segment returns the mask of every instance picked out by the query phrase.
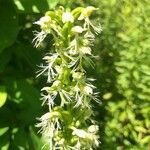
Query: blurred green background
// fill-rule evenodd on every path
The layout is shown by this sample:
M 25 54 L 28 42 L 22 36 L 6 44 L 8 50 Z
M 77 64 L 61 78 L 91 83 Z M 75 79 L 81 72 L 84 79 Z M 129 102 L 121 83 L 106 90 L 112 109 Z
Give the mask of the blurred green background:
M 96 65 L 94 69 L 87 66 L 87 75 L 97 79 L 95 83 L 100 93 L 101 105 L 93 104 L 93 108 L 95 111 L 95 118 L 100 127 L 100 139 L 101 143 L 98 149 L 103 150 L 150 150 L 150 1 L 148 0 L 88 0 L 38 0 L 0 0 L 0 150 L 41 150 L 43 145 L 40 134 L 37 134 L 38 130 L 34 125 L 38 122 L 37 118 L 43 114 L 46 108 L 41 108 L 40 94 L 40 90 L 43 86 L 45 82 L 44 78 L 35 78 L 38 67 L 42 62 L 42 57 L 51 49 L 51 37 L 47 39 L 41 48 L 35 49 L 32 42 L 33 37 L 33 31 L 40 30 L 33 22 L 39 19 L 47 10 L 55 8 L 56 4 L 74 8 L 77 6 L 85 6 L 92 5 L 100 9 L 93 17 L 93 22 L 102 24 L 103 32 L 98 36 L 93 49 L 95 54 L 99 56 L 95 61 Z

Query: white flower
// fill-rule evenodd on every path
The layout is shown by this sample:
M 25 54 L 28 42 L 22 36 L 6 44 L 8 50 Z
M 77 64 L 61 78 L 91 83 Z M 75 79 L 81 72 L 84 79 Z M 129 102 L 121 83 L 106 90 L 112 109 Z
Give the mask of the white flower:
M 99 139 L 98 141 L 99 136 L 95 135 L 95 133 L 93 132 L 89 133 L 81 129 L 78 129 L 74 127 L 72 127 L 73 131 L 72 134 L 78 136 L 80 138 L 86 139 L 87 141 L 92 142 L 93 142 L 95 146 L 98 146 L 99 144 Z M 88 128 L 91 128 L 93 131 L 94 126 L 92 125 L 92 126 Z
M 81 95 L 80 96 L 79 92 L 76 92 L 75 99 L 76 103 L 74 107 L 80 107 L 78 106 L 83 105 L 83 94 Z
M 85 18 L 90 16 L 93 11 L 99 9 L 92 6 L 87 6 L 89 7 L 84 8 L 81 14 L 78 19 L 78 20 L 82 20 L 85 19 Z
M 60 113 L 56 111 L 52 112 L 49 112 L 45 114 L 38 120 L 42 121 L 35 126 L 37 127 L 41 127 L 40 132 L 42 132 L 44 136 L 50 137 L 52 138 L 56 132 L 58 132 L 59 129 L 61 129 L 60 123 L 59 121 Z
M 75 80 L 80 80 L 84 75 L 84 73 L 80 72 L 74 72 L 73 71 L 72 76 Z
M 82 46 L 84 47 L 80 47 L 80 52 L 84 53 L 82 54 L 87 54 L 91 55 L 91 48 L 90 47 L 86 47 Z
M 59 87 L 61 83 L 59 80 L 57 80 L 53 82 L 52 87 Z
M 61 98 L 61 102 L 60 106 L 64 106 L 64 104 L 66 104 L 71 101 L 72 101 L 72 97 L 70 93 L 62 89 L 62 90 L 59 91 L 59 94 Z
M 37 31 L 34 32 L 35 38 L 34 37 L 33 42 L 35 42 L 35 47 L 38 47 L 45 38 L 46 37 L 48 33 L 50 33 L 51 18 L 52 17 L 46 16 L 42 17 L 41 16 L 40 20 L 37 21 L 33 24 L 36 24 L 40 26 L 42 30 L 41 32 L 37 32 Z
M 72 134 L 75 135 L 76 135 L 81 138 L 86 138 L 88 134 L 87 132 L 81 129 L 78 129 L 74 128 Z
M 99 128 L 97 125 L 91 125 L 88 129 L 89 132 L 92 133 L 97 133 L 97 132 Z
M 84 29 L 91 30 L 88 28 L 92 27 L 96 34 L 99 34 L 102 30 L 101 26 L 100 25 L 96 26 L 93 25 L 90 20 L 89 17 L 93 11 L 99 9 L 92 6 L 88 6 L 87 8 L 84 8 L 81 14 L 78 19 L 79 20 L 85 20 L 84 27 Z
M 62 16 L 62 22 L 64 23 L 69 22 L 73 23 L 74 22 L 74 18 L 72 14 L 69 12 L 64 12 Z
M 85 86 L 83 90 L 84 91 L 86 95 L 90 95 L 93 94 L 93 89 L 89 86 Z
M 36 21 L 35 24 L 37 24 L 41 26 L 41 28 L 46 27 L 49 23 L 50 25 L 51 19 L 51 17 L 49 16 L 43 16 L 45 17 L 41 17 L 40 20 Z
M 39 48 L 39 46 L 45 38 L 46 37 L 48 33 L 44 31 L 38 32 L 39 31 L 34 31 L 33 34 L 35 35 L 35 39 L 34 37 L 33 42 L 35 42 L 34 46 L 37 48 L 38 46 Z
M 54 99 L 56 98 L 57 94 L 58 93 L 54 93 L 53 91 L 53 93 L 46 95 L 42 94 L 42 96 L 41 100 L 43 100 L 42 106 L 43 105 L 44 105 L 46 101 L 49 107 L 50 112 L 51 111 L 53 106 L 54 106 Z
M 48 120 L 50 117 L 50 113 L 49 112 L 45 114 L 40 118 L 42 122 L 43 121 Z
M 52 55 L 50 52 L 50 56 L 45 56 L 43 59 L 48 61 L 45 62 L 49 63 L 53 62 L 57 59 L 58 55 L 57 53 L 53 53 Z
M 54 68 L 54 63 L 58 57 L 58 54 L 57 53 L 51 54 L 51 56 L 46 56 L 42 59 L 47 60 L 46 63 L 48 64 L 44 65 L 41 65 L 40 68 L 42 68 L 38 71 L 38 75 L 35 77 L 38 77 L 46 72 L 46 74 L 48 77 L 47 81 L 50 82 L 52 82 L 56 76 L 57 74 Z
M 40 26 L 42 30 L 43 31 L 47 33 L 50 33 L 51 31 L 51 27 L 54 31 L 55 29 L 57 33 L 56 24 L 55 26 L 55 21 L 50 18 L 52 17 L 48 16 L 43 16 L 45 17 L 40 18 L 40 20 L 35 22 L 34 24 L 36 24 Z
M 43 31 L 38 32 L 36 31 L 34 32 L 35 38 L 34 37 L 33 42 L 35 42 L 35 47 L 38 47 L 45 38 L 49 33 L 54 32 L 58 34 L 60 36 L 61 36 L 60 29 L 59 25 L 57 25 L 55 20 L 52 20 L 50 16 L 45 16 L 41 18 L 40 19 L 40 20 L 35 22 L 34 24 L 36 24 L 40 26 L 42 30 Z
M 75 55 L 79 53 L 74 49 L 70 49 L 69 52 L 70 55 Z
M 70 43 L 68 49 L 67 47 L 68 51 L 68 55 L 69 53 L 72 57 L 73 56 L 79 53 L 78 50 L 78 42 L 76 38 L 74 38 Z M 77 57 L 76 60 L 75 57 L 72 59 L 70 60 L 74 60 L 76 61 Z
M 88 30 L 84 36 L 85 39 L 88 40 L 89 43 L 87 43 L 88 46 L 88 44 L 92 46 L 93 46 L 93 43 L 95 39 L 95 35 L 89 30 L 89 32 Z
M 99 24 L 98 26 L 94 26 L 88 17 L 86 18 L 85 19 L 84 28 L 88 28 L 89 30 L 89 27 L 93 27 L 92 28 L 95 32 L 97 34 L 101 33 L 102 29 L 101 25 Z

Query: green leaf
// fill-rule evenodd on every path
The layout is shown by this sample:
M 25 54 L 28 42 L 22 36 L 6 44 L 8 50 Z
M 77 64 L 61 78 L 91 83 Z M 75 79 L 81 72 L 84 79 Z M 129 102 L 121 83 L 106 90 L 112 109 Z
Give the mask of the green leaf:
M 7 94 L 5 86 L 0 86 L 0 107 L 2 107 L 5 103 L 7 98 Z
M 3 127 L 5 128 L 0 128 L 0 136 L 1 136 L 8 131 L 9 128 L 7 127 Z
M 50 9 L 56 8 L 55 7 L 59 1 L 60 0 L 47 0 L 48 5 Z
M 44 143 L 44 139 L 43 141 L 42 137 L 38 137 L 36 133 L 35 135 L 35 131 L 33 131 L 33 130 L 30 126 L 30 138 L 29 138 L 31 142 L 32 140 L 32 144 L 34 148 L 34 149 L 39 150 L 43 149 L 44 150 L 50 150 L 45 147 L 42 146 L 44 146 L 46 141 Z
M 16 38 L 18 31 L 18 19 L 17 15 L 15 11 L 15 9 L 11 0 L 6 0 L 8 1 L 2 0 L 0 2 L 0 21 L 1 19 L 0 28 L 0 54 L 4 48 L 8 47 L 13 44 Z
M 3 72 L 5 68 L 10 60 L 11 56 L 11 51 L 8 51 L 11 49 L 6 49 L 1 53 L 0 54 L 0 72 Z
M 23 12 L 28 13 L 34 12 L 36 13 L 45 12 L 50 9 L 54 8 L 58 2 L 58 0 L 14 0 L 15 5 L 16 5 L 18 10 Z
M 110 93 L 105 93 L 103 96 L 104 101 L 105 100 L 109 100 L 112 96 L 112 93 L 108 92 Z
M 14 134 L 14 141 L 15 145 L 17 145 L 19 147 L 23 147 L 24 149 L 23 150 L 27 147 L 27 141 L 28 135 L 27 137 L 28 132 L 25 132 L 25 129 L 21 127 L 17 129 L 19 130 Z
M 23 66 L 22 67 L 20 68 L 22 68 L 24 73 L 26 72 L 24 68 L 25 67 L 23 67 L 25 64 L 26 66 L 26 68 L 28 72 L 27 72 L 29 76 L 29 73 L 31 73 L 35 74 L 36 70 L 37 64 L 40 64 L 41 59 L 41 55 L 39 51 L 36 51 L 38 50 L 32 47 L 33 46 L 23 44 L 21 43 L 17 43 L 16 45 L 15 43 L 11 49 L 15 54 L 16 58 L 17 61 L 15 62 L 18 63 L 19 66 Z
M 8 150 L 9 144 L 8 142 L 7 144 L 1 147 L 1 150 Z
M 0 149 L 2 150 L 2 149 L 6 150 L 5 147 L 7 147 L 9 143 L 8 144 L 9 138 L 9 132 L 8 131 L 6 132 L 1 136 L 0 137 Z
M 17 115 L 17 119 L 18 119 L 24 122 L 24 124 L 31 124 L 35 122 L 36 120 L 36 119 L 40 113 L 41 105 L 41 103 L 39 99 L 40 97 L 39 91 L 33 86 L 28 82 L 25 80 L 17 80 L 7 79 L 6 83 L 9 95 L 11 98 L 11 100 L 17 104 L 19 108 L 19 113 L 15 115 Z
M 140 141 L 142 144 L 149 143 L 150 139 L 150 136 L 149 135 L 145 137 Z

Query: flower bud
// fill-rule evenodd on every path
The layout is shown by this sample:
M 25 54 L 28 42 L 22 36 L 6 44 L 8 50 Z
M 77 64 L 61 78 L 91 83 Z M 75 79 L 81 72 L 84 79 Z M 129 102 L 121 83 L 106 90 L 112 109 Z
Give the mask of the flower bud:
M 63 12 L 62 19 L 63 24 L 64 23 L 69 22 L 73 23 L 74 22 L 74 18 L 72 14 L 69 12 L 65 12 L 64 14 Z

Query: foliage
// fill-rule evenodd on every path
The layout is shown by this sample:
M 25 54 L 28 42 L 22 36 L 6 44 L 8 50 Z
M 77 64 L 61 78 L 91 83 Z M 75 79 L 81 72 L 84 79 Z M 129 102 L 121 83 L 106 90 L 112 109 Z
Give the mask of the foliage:
M 99 8 L 99 14 L 92 16 L 96 23 L 99 22 L 102 24 L 103 31 L 99 36 L 94 46 L 95 52 L 98 55 L 95 68 L 87 70 L 88 76 L 92 76 L 97 79 L 96 83 L 99 88 L 102 103 L 101 107 L 94 104 L 96 119 L 100 126 L 100 138 L 101 144 L 99 149 L 109 150 L 110 149 L 122 149 L 143 150 L 148 149 L 150 121 L 149 99 L 150 95 L 149 90 L 149 86 L 150 79 L 149 74 L 150 70 L 149 51 L 150 46 L 149 35 L 150 2 L 147 0 L 140 0 L 136 1 L 132 0 L 114 0 L 100 1 L 96 0 L 90 1 L 73 0 L 69 1 L 65 0 L 61 0 L 61 5 L 73 8 L 77 6 L 83 6 L 94 5 Z M 32 24 L 42 16 L 44 12 L 52 8 L 54 8 L 58 1 L 54 0 L 23 0 L 0 0 L 0 17 L 1 21 L 0 26 L 0 89 L 0 102 L 0 149 L 4 150 L 11 149 L 9 150 L 25 149 L 40 150 L 43 145 L 41 138 L 34 126 L 37 122 L 37 118 L 47 111 L 47 107 L 45 110 L 41 110 L 40 94 L 39 92 L 46 79 L 35 79 L 35 73 L 38 69 L 36 65 L 41 63 L 42 57 L 47 51 L 53 47 L 52 44 L 46 44 L 52 42 L 52 37 L 46 38 L 41 47 L 37 49 L 33 48 L 32 43 L 33 35 L 32 31 L 39 30 L 37 26 Z M 87 63 L 86 65 L 87 69 L 90 66 Z
M 101 50 L 100 55 L 101 59 L 100 72 L 100 82 L 104 79 L 103 85 L 101 82 L 100 89 L 103 91 L 102 95 L 105 104 L 105 108 L 108 113 L 105 117 L 105 132 L 106 136 L 104 138 L 104 149 L 147 149 L 150 139 L 150 122 L 149 118 L 150 114 L 150 110 L 149 106 L 150 102 L 150 93 L 149 89 L 150 77 L 150 71 L 149 67 L 150 63 L 149 59 L 150 53 L 149 35 L 148 26 L 150 23 L 149 17 L 150 5 L 149 1 L 138 1 L 136 2 L 131 0 L 123 1 L 110 1 L 100 2 L 100 12 L 102 23 L 104 29 L 102 35 L 100 43 Z
M 0 0 L 0 17 L 1 21 L 0 26 L 1 29 L 0 34 L 0 107 L 0 149 L 2 150 L 11 149 L 9 150 L 30 149 L 38 149 L 40 150 L 43 145 L 42 141 L 40 139 L 39 134 L 37 137 L 37 130 L 34 126 L 37 121 L 36 119 L 41 113 L 41 104 L 39 99 L 40 95 L 37 81 L 35 81 L 35 73 L 37 69 L 36 65 L 40 63 L 42 52 L 37 50 L 33 48 L 32 44 L 32 40 L 33 36 L 32 34 L 33 28 L 32 23 L 35 18 L 39 15 L 34 13 L 36 12 L 35 8 L 38 8 L 39 11 L 45 11 L 50 8 L 47 6 L 53 6 L 56 4 L 56 0 L 53 4 L 46 1 L 41 3 L 40 5 L 41 1 L 24 1 Z M 30 9 L 32 2 L 34 5 L 34 9 Z M 25 8 L 22 11 L 21 8 Z M 48 7 L 43 7 L 43 5 L 46 6 Z

